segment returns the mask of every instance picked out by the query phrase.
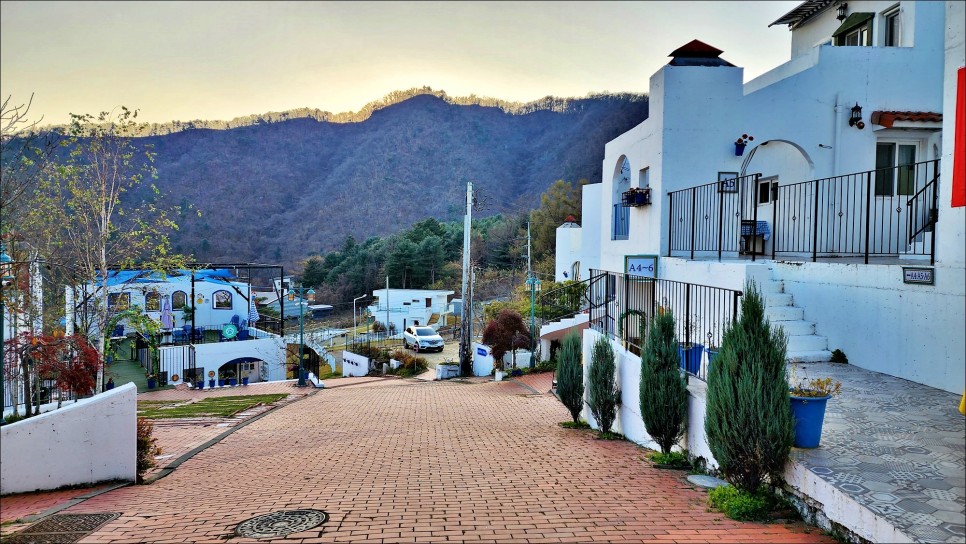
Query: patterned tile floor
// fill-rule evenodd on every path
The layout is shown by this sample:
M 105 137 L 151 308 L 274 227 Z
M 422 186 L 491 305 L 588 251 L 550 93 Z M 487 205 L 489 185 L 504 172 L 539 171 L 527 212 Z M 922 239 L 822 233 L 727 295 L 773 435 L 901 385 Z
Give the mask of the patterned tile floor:
M 827 363 L 795 365 L 798 378 L 832 377 L 842 382 L 842 395 L 829 400 L 820 448 L 810 450 L 793 449 L 793 456 L 817 475 L 847 494 L 864 507 L 888 520 L 905 534 L 920 542 L 966 542 L 966 424 L 958 409 L 961 396 L 852 366 Z

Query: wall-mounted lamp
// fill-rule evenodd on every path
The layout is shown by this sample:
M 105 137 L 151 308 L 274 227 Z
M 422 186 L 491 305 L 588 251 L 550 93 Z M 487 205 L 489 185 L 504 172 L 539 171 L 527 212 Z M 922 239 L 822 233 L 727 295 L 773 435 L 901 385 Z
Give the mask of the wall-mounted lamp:
M 853 126 L 859 129 L 864 129 L 865 124 L 862 120 L 862 108 L 857 104 L 851 108 L 851 113 L 849 121 L 849 126 Z
M 837 20 L 841 21 L 845 19 L 847 15 L 847 3 L 843 3 L 838 6 L 837 11 Z

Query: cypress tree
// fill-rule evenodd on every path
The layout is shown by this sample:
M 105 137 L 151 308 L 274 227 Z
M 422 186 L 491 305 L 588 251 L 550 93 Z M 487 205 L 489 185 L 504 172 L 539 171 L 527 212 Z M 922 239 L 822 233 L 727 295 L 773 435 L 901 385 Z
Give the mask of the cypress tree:
M 614 352 L 607 338 L 602 336 L 595 343 L 593 347 L 591 365 L 589 372 L 589 405 L 601 433 L 608 433 L 617 416 L 617 408 L 620 403 L 620 391 L 615 380 L 616 368 Z
M 766 480 L 772 485 L 778 485 L 793 442 L 793 422 L 790 406 L 786 364 L 787 338 L 782 329 L 773 329 L 765 318 L 762 295 L 754 282 L 748 281 L 741 305 L 741 316 L 726 329 L 719 351 L 708 377 L 705 430 L 710 448 L 725 479 L 737 488 L 755 493 Z
M 662 453 L 670 453 L 672 446 L 676 444 L 685 433 L 687 421 L 687 394 L 686 379 L 680 370 L 680 358 L 675 330 L 675 321 L 671 312 L 667 311 L 658 315 L 652 320 L 641 357 L 640 398 L 640 410 L 647 432 L 660 446 Z
M 556 377 L 557 381 L 557 394 L 563 404 L 568 408 L 575 424 L 579 421 L 580 413 L 583 407 L 583 397 L 584 393 L 581 337 L 575 332 L 571 332 L 564 339 L 558 354 L 558 360 Z

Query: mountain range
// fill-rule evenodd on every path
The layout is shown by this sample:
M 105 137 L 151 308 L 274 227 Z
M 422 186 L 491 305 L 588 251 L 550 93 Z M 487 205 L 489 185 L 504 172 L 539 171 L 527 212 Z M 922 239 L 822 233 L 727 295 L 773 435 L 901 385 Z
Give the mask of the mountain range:
M 354 114 L 333 114 L 306 109 L 218 122 L 199 121 L 152 126 L 142 142 L 154 145 L 159 188 L 173 204 L 190 203 L 202 212 L 202 216 L 184 215 L 173 238 L 175 248 L 205 261 L 270 262 L 296 266 L 309 256 L 337 248 L 349 234 L 358 240 L 391 234 L 429 217 L 449 222 L 463 218 L 466 183 L 472 181 L 478 198 L 474 217 L 529 210 L 539 204 L 539 195 L 558 179 L 600 181 L 605 143 L 648 118 L 648 102 L 645 94 L 597 94 L 575 99 L 547 98 L 523 105 L 476 97 L 452 99 L 439 90 L 423 89 L 396 92 Z

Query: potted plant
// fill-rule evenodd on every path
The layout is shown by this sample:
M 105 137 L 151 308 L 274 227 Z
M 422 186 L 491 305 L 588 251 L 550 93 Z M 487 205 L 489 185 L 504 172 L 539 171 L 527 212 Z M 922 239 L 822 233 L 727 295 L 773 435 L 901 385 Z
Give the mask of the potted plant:
M 747 143 L 754 140 L 753 136 L 750 136 L 746 134 L 742 134 L 742 136 L 735 141 L 735 156 L 742 156 L 747 145 Z
M 791 408 L 794 421 L 794 439 L 793 446 L 801 448 L 814 448 L 819 446 L 827 401 L 840 393 L 842 383 L 829 377 L 805 380 L 790 389 Z
M 204 381 L 203 379 L 199 379 L 196 383 L 196 390 L 202 390 L 204 387 Z
M 682 369 L 691 374 L 697 375 L 700 370 L 701 359 L 704 349 L 703 344 L 694 342 L 679 342 L 679 354 L 681 361 L 680 365 Z M 687 318 L 685 325 L 685 338 L 690 338 L 690 332 L 695 330 L 696 326 L 694 322 L 691 318 Z
M 707 372 L 710 372 L 711 365 L 715 357 L 718 353 L 718 347 L 715 343 L 714 336 L 715 338 L 715 330 L 707 332 L 708 341 L 705 350 L 708 356 Z M 712 327 L 716 327 L 715 323 Z
M 247 386 L 249 383 L 249 377 L 250 376 L 246 375 L 242 377 L 242 384 L 243 386 Z
M 223 388 L 226 384 L 227 377 L 226 373 L 219 373 L 218 378 L 218 386 Z
M 147 377 L 147 381 L 148 389 L 155 389 L 157 386 L 157 379 L 156 375 L 152 374 L 148 374 Z
M 236 376 L 234 371 L 230 370 L 226 372 L 226 376 L 228 383 L 229 386 L 237 386 L 237 381 Z

